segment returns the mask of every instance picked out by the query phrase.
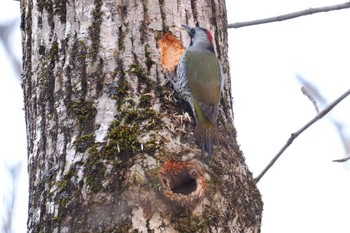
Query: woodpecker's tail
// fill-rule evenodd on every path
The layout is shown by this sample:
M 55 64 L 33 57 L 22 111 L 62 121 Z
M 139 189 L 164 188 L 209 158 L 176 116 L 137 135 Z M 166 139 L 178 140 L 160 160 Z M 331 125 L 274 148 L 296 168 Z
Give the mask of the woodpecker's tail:
M 196 103 L 194 103 L 193 106 L 196 120 L 195 137 L 197 143 L 201 149 L 203 155 L 206 151 L 208 153 L 209 157 L 212 156 L 213 152 L 213 145 L 216 143 L 217 139 L 217 127 L 216 118 L 215 116 L 210 119 L 200 106 Z
M 201 122 L 197 121 L 199 122 L 196 122 L 195 135 L 196 141 L 197 143 L 200 147 L 203 154 L 206 152 L 208 153 L 209 157 L 211 157 L 213 153 L 213 145 L 215 144 L 216 140 L 215 140 L 217 136 L 216 123 L 213 124 L 213 123 L 209 121 Z

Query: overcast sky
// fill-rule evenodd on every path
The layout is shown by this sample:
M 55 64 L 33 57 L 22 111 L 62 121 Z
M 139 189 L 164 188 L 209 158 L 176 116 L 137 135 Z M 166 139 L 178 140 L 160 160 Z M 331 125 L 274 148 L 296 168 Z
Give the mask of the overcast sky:
M 313 104 L 300 91 L 301 86 L 296 77 L 296 73 L 313 83 L 330 102 L 350 88 L 350 67 L 349 63 L 350 45 L 350 10 L 343 10 L 333 12 L 316 14 L 282 22 L 237 29 L 229 29 L 229 51 L 234 104 L 235 122 L 238 132 L 238 140 L 250 167 L 256 177 L 284 144 L 292 132 L 297 131 L 316 114 Z M 338 159 L 346 156 L 343 144 L 331 120 L 335 119 L 344 124 L 344 131 L 350 135 L 350 102 L 349 97 L 333 110 L 331 116 L 319 121 L 298 138 L 294 142 L 259 183 L 259 188 L 263 197 L 264 205 L 262 232 L 267 233 L 323 232 L 350 233 L 350 223 L 347 215 L 350 210 L 350 177 L 348 164 L 333 163 L 332 159 Z M 22 168 L 18 207 L 20 211 L 14 223 L 17 233 L 25 232 L 26 222 L 26 180 L 25 171 L 26 148 L 22 92 L 19 85 L 0 45 L 0 63 L 3 69 L 0 76 L 0 106 L 2 110 L 0 117 L 0 140 L 2 151 L 0 163 L 0 185 L 7 188 L 10 183 L 4 167 L 22 161 Z M 252 1 L 227 1 L 228 17 L 229 23 L 257 19 L 309 8 L 340 3 L 336 1 Z M 0 23 L 7 19 L 13 19 L 19 16 L 18 2 L 2 0 L 0 4 Z M 15 49 L 20 53 L 20 36 L 19 30 L 13 40 Z M 4 189 L 0 189 L 0 210 L 3 204 Z
M 350 52 L 350 10 L 316 14 L 282 22 L 237 29 L 229 29 L 229 51 L 234 104 L 235 122 L 238 133 L 238 140 L 245 155 L 249 167 L 256 177 L 288 139 L 291 133 L 295 132 L 315 116 L 316 112 L 311 102 L 300 91 L 301 86 L 296 77 L 296 73 L 313 83 L 330 102 L 350 88 L 350 68 L 349 64 Z M 258 184 L 264 203 L 262 233 L 325 232 L 350 232 L 348 213 L 350 209 L 350 177 L 348 164 L 331 163 L 333 159 L 346 157 L 344 147 L 335 128 L 329 119 L 334 119 L 344 124 L 344 131 L 350 135 L 350 102 L 349 98 L 334 109 L 330 116 L 318 122 L 297 138 L 272 168 Z M 309 8 L 340 3 L 336 1 L 227 1 L 229 23 L 273 16 Z

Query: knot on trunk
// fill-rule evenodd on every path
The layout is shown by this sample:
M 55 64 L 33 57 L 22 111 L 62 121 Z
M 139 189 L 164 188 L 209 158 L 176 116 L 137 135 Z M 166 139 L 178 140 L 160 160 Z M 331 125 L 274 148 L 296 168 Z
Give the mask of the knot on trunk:
M 176 202 L 182 205 L 187 205 L 194 204 L 204 196 L 205 188 L 205 181 L 204 174 L 203 170 L 200 165 L 192 162 L 181 162 L 167 161 L 160 169 L 158 175 L 161 184 L 163 188 L 163 193 L 165 197 L 169 200 Z

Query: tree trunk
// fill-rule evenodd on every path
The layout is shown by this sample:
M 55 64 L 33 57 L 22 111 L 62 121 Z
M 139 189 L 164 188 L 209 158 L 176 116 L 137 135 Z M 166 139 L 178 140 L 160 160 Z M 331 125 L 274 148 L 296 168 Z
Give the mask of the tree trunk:
M 260 232 L 262 200 L 237 144 L 233 119 L 227 48 L 226 10 L 224 0 L 177 1 L 129 0 L 60 1 L 44 0 L 22 0 L 21 4 L 23 59 L 23 85 L 27 128 L 29 181 L 30 186 L 28 232 Z M 180 29 L 183 22 L 193 27 L 196 22 L 213 33 L 217 55 L 221 61 L 226 79 L 222 95 L 218 123 L 218 141 L 212 158 L 204 157 L 195 142 L 193 133 L 195 122 L 188 104 L 181 100 L 170 85 L 163 85 L 165 64 L 161 64 L 161 44 L 166 37 L 177 38 L 187 47 L 189 40 L 188 35 Z

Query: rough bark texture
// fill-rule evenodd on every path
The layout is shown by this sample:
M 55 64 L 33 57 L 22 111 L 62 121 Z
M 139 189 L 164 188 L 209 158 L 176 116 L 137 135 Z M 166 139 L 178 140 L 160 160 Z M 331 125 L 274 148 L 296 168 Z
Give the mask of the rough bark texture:
M 260 196 L 237 144 L 233 120 L 229 68 L 227 57 L 227 28 L 225 2 L 221 0 L 176 1 L 128 0 L 22 0 L 21 4 L 23 56 L 23 83 L 28 141 L 28 158 L 30 181 L 28 232 L 260 232 L 262 205 Z M 159 61 L 160 57 L 157 48 L 157 41 L 169 32 L 176 36 L 187 46 L 189 42 L 187 35 L 179 26 L 184 23 L 194 26 L 195 22 L 213 32 L 217 54 L 222 63 L 226 80 L 221 102 L 219 121 L 219 142 L 214 151 L 213 159 L 203 158 L 193 136 L 194 122 L 188 105 L 178 98 L 169 85 L 161 86 L 164 76 Z M 185 179 L 185 190 L 172 188 Z

